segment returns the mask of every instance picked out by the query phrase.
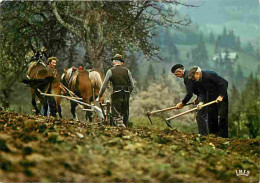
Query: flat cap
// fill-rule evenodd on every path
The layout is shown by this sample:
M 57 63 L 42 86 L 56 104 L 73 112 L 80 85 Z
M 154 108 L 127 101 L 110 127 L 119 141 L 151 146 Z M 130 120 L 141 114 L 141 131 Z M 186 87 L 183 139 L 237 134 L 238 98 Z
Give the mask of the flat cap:
M 190 71 L 189 69 L 188 79 L 193 79 L 195 74 L 199 67 L 198 66 L 194 66 L 192 67 L 191 67 Z
M 185 67 L 181 64 L 177 64 L 175 65 L 171 68 L 171 72 L 174 73 L 177 69 Z
M 116 54 L 112 59 L 111 57 L 111 61 L 116 60 L 123 62 L 124 62 L 123 57 L 122 55 L 118 54 Z

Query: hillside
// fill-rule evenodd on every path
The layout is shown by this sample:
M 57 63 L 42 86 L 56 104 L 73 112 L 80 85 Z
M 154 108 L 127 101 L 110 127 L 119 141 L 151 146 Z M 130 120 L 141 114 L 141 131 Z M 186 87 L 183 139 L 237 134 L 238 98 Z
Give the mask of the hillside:
M 142 182 L 146 181 L 159 182 L 255 182 L 258 182 L 259 165 L 258 167 L 259 140 L 239 139 L 228 139 L 216 138 L 212 136 L 206 137 L 202 137 L 195 134 L 188 134 L 168 129 L 160 130 L 145 128 L 119 129 L 109 126 L 102 125 L 97 123 L 83 123 L 66 120 L 59 120 L 52 118 L 46 118 L 38 116 L 20 114 L 2 111 L 0 114 L 0 152 L 0 182 L 23 182 L 27 181 L 42 182 L 74 182 L 78 181 L 83 182 Z M 235 171 L 241 169 L 250 171 L 250 176 L 236 176 Z
M 167 48 L 163 45 L 161 48 L 160 54 L 165 60 L 165 62 L 146 62 L 140 63 L 141 74 L 143 77 L 147 75 L 149 64 L 152 63 L 155 69 L 155 72 L 160 75 L 162 73 L 163 67 L 165 67 L 168 74 L 170 73 L 170 69 L 173 65 L 177 63 L 174 58 L 174 57 L 171 52 L 168 51 L 172 49 L 171 48 Z M 233 65 L 234 71 L 238 70 L 237 69 L 238 63 L 243 68 L 243 72 L 246 77 L 247 77 L 252 73 L 256 73 L 258 68 L 258 63 L 257 59 L 250 55 L 242 51 L 238 52 L 239 57 Z M 191 57 L 191 49 L 195 48 L 197 46 L 195 45 L 179 45 L 178 43 L 177 48 L 178 48 L 181 62 L 185 66 L 189 66 L 191 61 L 187 59 L 187 53 L 189 53 Z M 214 49 L 214 45 L 208 44 L 206 44 L 209 60 L 210 65 L 214 65 L 214 61 L 211 59 L 215 56 Z M 206 69 L 208 68 L 203 68 Z

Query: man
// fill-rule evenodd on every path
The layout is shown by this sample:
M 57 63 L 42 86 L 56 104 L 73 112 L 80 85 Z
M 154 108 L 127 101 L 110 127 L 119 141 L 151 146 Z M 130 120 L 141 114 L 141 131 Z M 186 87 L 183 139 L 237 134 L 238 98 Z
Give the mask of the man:
M 199 91 L 202 90 L 206 92 L 206 102 L 211 102 L 209 101 L 217 100 L 217 104 L 213 104 L 209 106 L 208 107 L 208 118 L 209 132 L 220 136 L 224 138 L 228 138 L 228 95 L 227 93 L 228 83 L 225 79 L 221 77 L 216 73 L 212 71 L 202 71 L 198 66 L 194 66 L 190 69 L 189 74 L 189 79 L 191 79 L 197 81 L 198 85 Z
M 184 84 L 186 88 L 186 94 L 183 100 L 179 103 L 176 106 L 177 109 L 180 109 L 192 98 L 193 94 L 197 95 L 196 99 L 194 100 L 194 104 L 199 102 L 199 106 L 200 105 L 204 102 L 205 102 L 205 94 L 203 91 L 199 92 L 198 93 L 198 88 L 196 82 L 192 81 L 193 80 L 188 79 L 188 71 L 185 70 L 183 65 L 181 64 L 177 64 L 172 67 L 171 71 L 176 77 L 185 79 L 184 80 Z M 202 108 L 197 112 L 196 119 L 198 127 L 198 130 L 199 134 L 204 135 L 208 135 L 207 117 L 207 113 L 206 108 Z
M 56 68 L 57 61 L 58 61 L 57 57 L 50 57 L 48 60 L 48 67 L 54 69 Z
M 111 101 L 113 123 L 114 122 L 118 127 L 124 127 L 124 128 L 128 126 L 129 108 L 129 101 L 130 95 L 134 87 L 133 79 L 130 72 L 127 68 L 123 67 L 124 61 L 121 54 L 116 54 L 112 59 L 114 67 L 108 70 L 105 77 L 104 81 L 101 87 L 97 101 L 99 101 L 106 89 L 109 81 L 112 83 L 113 89 L 113 94 L 111 95 L 112 103 Z
M 53 80 L 58 80 L 59 82 L 59 77 L 57 69 L 56 70 L 56 65 L 58 61 L 58 58 L 56 57 L 50 57 L 49 59 L 48 57 L 47 63 L 48 65 L 47 66 L 49 69 L 50 76 L 56 78 Z M 50 110 L 50 112 L 52 116 L 56 116 L 56 107 L 56 102 L 54 97 L 48 97 L 47 101 L 48 103 L 48 111 Z M 62 90 L 62 93 L 66 93 L 65 87 L 64 89 L 63 86 L 58 82 L 56 83 L 60 85 L 60 89 Z M 52 85 L 51 83 L 51 88 L 54 87 L 53 83 Z M 49 109 L 55 109 L 54 111 L 52 111 Z M 58 107 L 60 108 L 60 104 Z

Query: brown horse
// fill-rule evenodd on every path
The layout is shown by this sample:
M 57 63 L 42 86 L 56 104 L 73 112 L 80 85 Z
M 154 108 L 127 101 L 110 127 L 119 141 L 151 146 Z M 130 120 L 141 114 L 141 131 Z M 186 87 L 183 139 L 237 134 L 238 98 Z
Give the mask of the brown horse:
M 79 97 L 82 98 L 82 101 L 88 104 L 89 104 L 97 98 L 103 79 L 102 73 L 99 72 L 95 70 L 93 70 L 89 72 L 85 70 L 79 70 L 73 67 L 68 69 L 64 69 L 64 73 L 62 75 L 61 80 L 62 82 L 65 86 Z M 74 119 L 78 120 L 77 116 L 75 112 L 75 109 L 78 104 L 74 102 L 71 101 L 71 112 L 73 116 Z M 92 121 L 92 112 L 88 111 L 86 111 L 86 120 Z M 89 107 L 85 106 L 86 109 L 89 109 Z
M 53 69 L 46 66 L 43 62 L 39 61 L 34 61 L 30 63 L 30 64 L 27 71 L 27 80 L 23 80 L 23 84 L 24 83 L 31 87 L 31 98 L 32 96 L 31 102 L 35 110 L 37 116 L 40 112 L 36 104 L 36 95 L 38 98 L 43 108 L 43 115 L 47 116 L 48 109 L 48 105 L 49 105 L 50 111 L 50 115 L 56 117 L 56 112 L 58 111 L 60 118 L 62 118 L 61 112 L 60 101 L 61 103 L 61 98 L 57 97 L 46 97 L 40 94 L 41 93 L 37 90 L 39 89 L 42 93 L 54 94 L 58 95 L 61 93 L 60 86 L 59 77 L 56 69 Z

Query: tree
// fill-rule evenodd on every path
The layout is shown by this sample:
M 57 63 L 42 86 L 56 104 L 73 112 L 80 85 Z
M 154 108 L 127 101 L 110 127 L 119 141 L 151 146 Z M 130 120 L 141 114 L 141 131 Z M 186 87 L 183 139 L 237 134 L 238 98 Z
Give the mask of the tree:
M 204 42 L 203 34 L 201 32 L 199 42 L 196 48 L 192 49 L 192 57 L 193 63 L 198 65 L 200 66 L 204 66 L 204 67 L 208 65 L 208 55 L 205 43 Z
M 227 47 L 228 45 L 227 40 L 229 39 L 227 38 L 228 36 L 226 27 L 224 27 L 222 32 L 221 39 L 221 46 L 223 47 Z
M 229 51 L 226 47 L 225 51 L 224 66 L 226 75 L 228 76 L 230 80 L 234 77 L 234 72 L 231 60 L 229 57 L 230 57 Z
M 221 38 L 222 37 L 218 36 L 215 43 L 215 54 L 217 54 L 221 52 Z
M 251 55 L 253 56 L 254 54 L 254 48 L 251 42 L 248 42 L 245 48 L 244 47 L 245 52 L 246 52 Z
M 179 51 L 176 45 L 174 44 L 172 44 L 172 51 L 171 49 L 170 54 L 172 52 L 173 53 L 175 62 L 180 62 L 179 55 Z
M 241 49 L 241 45 L 240 38 L 238 35 L 236 38 L 235 45 L 235 49 L 236 51 L 240 51 Z
M 0 25 L 1 32 L 0 55 L 0 63 L 1 67 L 0 78 L 2 95 L 1 100 L 4 107 L 8 108 L 10 104 L 9 103 L 10 96 L 14 90 L 13 86 L 18 82 L 19 82 L 24 74 L 28 64 L 30 53 L 33 49 L 34 52 L 39 51 L 43 47 L 47 48 L 47 55 L 52 56 L 56 54 L 58 50 L 65 46 L 67 30 L 61 26 L 57 25 L 56 19 L 51 14 L 46 7 L 46 2 L 27 2 L 7 1 L 1 4 Z
M 209 37 L 209 41 L 210 43 L 214 43 L 215 42 L 215 38 L 213 32 L 211 30 Z
M 156 79 L 156 75 L 155 77 L 156 74 L 154 70 L 153 66 L 150 62 L 147 74 L 147 78 L 146 76 L 147 80 L 151 81 L 155 81 Z
M 241 68 L 240 64 L 238 64 L 237 68 L 236 77 L 236 81 L 240 83 L 241 85 L 241 83 L 244 79 L 244 74 Z
M 260 84 L 259 79 L 258 79 L 251 74 L 248 79 L 246 86 L 243 92 L 241 97 L 244 99 L 244 104 L 243 102 L 244 109 L 243 111 L 246 117 L 247 122 L 246 125 L 248 129 L 249 137 L 252 138 L 256 138 L 259 134 L 259 109 L 260 91 L 260 87 L 259 89 Z
M 233 84 L 231 89 L 230 91 L 230 95 L 229 100 L 233 102 L 229 104 L 229 133 L 231 137 L 239 137 L 241 132 L 241 114 L 240 99 L 240 94 L 236 86 Z
M 9 102 L 11 93 L 15 90 L 14 86 L 17 81 L 19 81 L 24 72 L 25 68 L 26 68 L 28 63 L 28 59 L 26 59 L 28 49 L 28 45 L 26 41 L 23 37 L 19 37 L 16 33 L 17 36 L 13 37 L 8 37 L 12 35 L 6 35 L 6 37 L 1 39 L 0 44 L 0 79 L 1 83 L 0 88 L 2 95 L 0 96 L 0 100 L 4 108 L 9 108 L 10 104 Z M 14 27 L 17 25 L 13 25 Z
M 230 94 L 230 99 L 233 103 L 230 103 L 229 121 L 230 127 L 230 131 L 232 136 L 245 137 L 255 138 L 260 135 L 259 134 L 259 113 L 260 87 L 260 82 L 258 78 L 253 76 L 253 74 L 251 74 L 247 80 L 246 86 L 240 94 L 235 86 L 232 87 Z
M 172 5 L 178 5 L 193 6 L 191 5 L 186 5 L 177 1 L 163 1 L 159 2 L 147 1 L 131 1 L 125 2 L 97 1 L 75 2 L 49 2 L 55 16 L 60 24 L 67 29 L 73 34 L 83 40 L 85 49 L 88 53 L 90 60 L 96 68 L 103 69 L 103 65 L 105 61 L 104 49 L 107 47 L 111 48 L 112 53 L 119 52 L 124 53 L 133 48 L 141 50 L 148 59 L 154 58 L 158 56 L 158 47 L 152 43 L 152 39 L 156 34 L 156 28 L 160 26 L 167 27 L 173 27 L 178 29 L 182 26 L 187 26 L 190 22 L 190 20 L 186 18 L 180 20 L 176 20 L 176 12 L 172 9 L 166 8 Z

